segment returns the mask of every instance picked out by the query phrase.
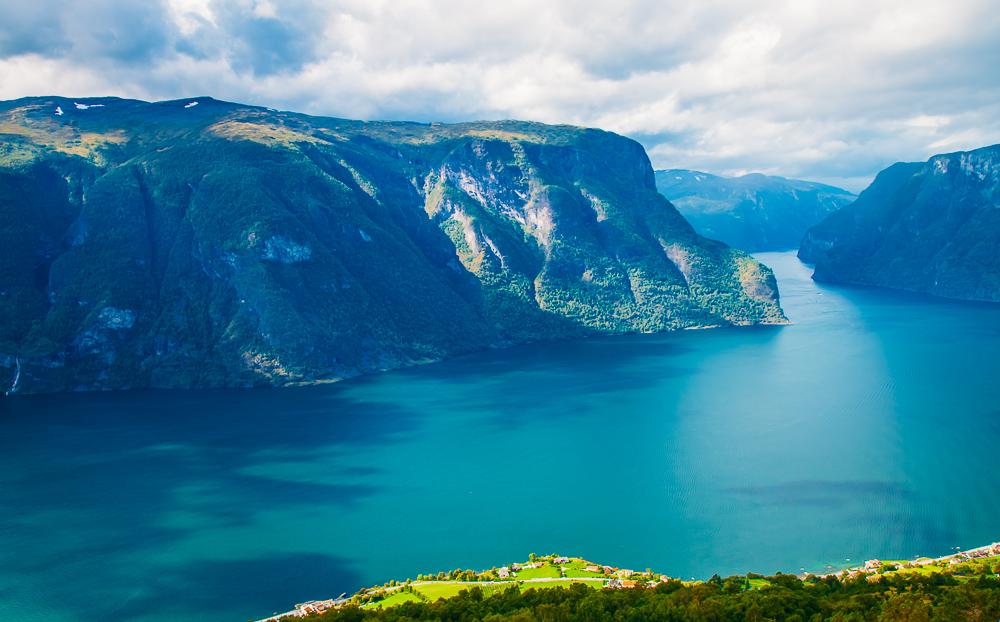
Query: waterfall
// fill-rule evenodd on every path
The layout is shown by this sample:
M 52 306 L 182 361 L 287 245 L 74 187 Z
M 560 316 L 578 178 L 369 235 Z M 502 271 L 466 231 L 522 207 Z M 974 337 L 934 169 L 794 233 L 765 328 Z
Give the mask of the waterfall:
M 5 392 L 5 396 L 11 395 L 15 393 L 20 379 L 21 371 L 21 366 L 19 356 L 15 356 L 15 375 L 10 389 Z

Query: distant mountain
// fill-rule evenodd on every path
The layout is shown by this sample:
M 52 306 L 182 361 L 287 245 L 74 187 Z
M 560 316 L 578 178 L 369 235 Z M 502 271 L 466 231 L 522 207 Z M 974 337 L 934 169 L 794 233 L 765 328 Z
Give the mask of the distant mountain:
M 772 272 L 745 254 L 699 236 L 656 190 L 648 157 L 637 142 L 600 130 L 512 121 L 453 125 L 355 121 L 316 117 L 206 99 L 150 103 L 112 98 L 78 99 L 49 97 L 0 102 L 0 382 L 24 392 L 111 388 L 279 385 L 334 379 L 520 342 L 601 332 L 658 331 L 710 325 L 740 325 L 783 322 Z
M 697 171 L 672 169 L 656 171 L 655 178 L 658 191 L 669 199 L 701 235 L 722 241 L 731 246 L 749 251 L 784 250 L 797 248 L 806 230 L 836 210 L 854 200 L 855 196 L 846 190 L 818 183 L 754 174 L 734 178 L 717 176 Z
M 853 204 L 837 212 L 808 231 L 798 255 L 805 261 L 815 263 L 815 278 L 820 280 L 873 285 L 927 293 L 944 297 L 983 301 L 1000 301 L 1000 144 L 975 150 L 934 156 L 925 163 L 898 163 L 882 171 Z

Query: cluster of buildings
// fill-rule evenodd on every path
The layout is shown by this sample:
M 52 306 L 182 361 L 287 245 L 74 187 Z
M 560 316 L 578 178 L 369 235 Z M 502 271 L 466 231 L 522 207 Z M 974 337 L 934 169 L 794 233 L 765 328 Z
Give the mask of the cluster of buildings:
M 635 574 L 633 570 L 589 563 L 583 567 L 582 571 L 599 575 L 613 575 L 612 581 L 617 581 L 610 586 L 611 588 L 631 587 L 629 579 Z M 516 563 L 496 569 L 497 578 L 502 580 L 515 578 L 518 572 L 528 569 L 538 568 L 548 563 L 562 566 L 572 562 L 572 558 L 556 556 L 548 560 L 520 564 Z
M 946 562 L 950 565 L 956 565 L 966 561 L 1000 555 L 1000 542 L 960 552 L 954 554 L 937 558 L 923 558 L 903 564 L 903 568 L 929 566 Z M 882 569 L 884 562 L 876 558 L 865 562 L 863 567 L 847 571 L 848 575 L 852 576 L 877 572 Z
M 616 577 L 611 579 L 604 585 L 604 589 L 626 589 L 633 588 L 639 585 L 640 581 Z M 670 580 L 670 578 L 664 575 L 658 580 L 650 580 L 646 582 L 647 587 L 654 587 L 661 582 L 666 582 Z
M 920 559 L 912 563 L 913 566 L 923 566 L 936 564 L 940 562 L 947 561 L 950 565 L 954 565 L 974 559 L 979 559 L 997 555 L 1000 555 L 1000 543 L 994 543 L 992 544 L 964 551 L 960 551 L 952 555 L 942 557 L 933 559 Z
M 948 562 L 952 565 L 973 559 L 989 557 L 996 555 L 1000 555 L 1000 543 L 995 543 L 961 552 L 952 557 Z
M 636 572 L 630 569 L 624 569 L 607 566 L 603 566 L 599 568 L 595 567 L 598 571 L 602 571 L 606 574 L 615 574 L 604 586 L 605 589 L 626 589 L 638 587 L 641 577 L 637 580 L 630 578 L 636 575 Z M 648 580 L 645 584 L 649 587 L 654 587 L 660 582 L 665 582 L 671 579 L 665 575 L 661 575 L 659 580 Z
M 339 602 L 334 599 L 328 599 L 326 600 L 317 600 L 295 605 L 295 610 L 298 615 L 302 617 L 309 615 L 322 613 L 339 605 Z
M 336 599 L 316 600 L 303 603 L 296 605 L 294 610 L 279 614 L 257 621 L 258 622 L 279 622 L 291 618 L 302 618 L 310 615 L 322 613 L 328 610 L 338 607 L 346 602 L 345 594 L 342 595 Z
M 499 579 L 505 579 L 513 577 L 516 573 L 526 569 L 532 569 L 541 567 L 544 563 L 540 562 L 529 562 L 531 563 L 520 564 L 516 563 L 512 564 L 508 567 L 507 566 L 501 567 L 496 570 Z

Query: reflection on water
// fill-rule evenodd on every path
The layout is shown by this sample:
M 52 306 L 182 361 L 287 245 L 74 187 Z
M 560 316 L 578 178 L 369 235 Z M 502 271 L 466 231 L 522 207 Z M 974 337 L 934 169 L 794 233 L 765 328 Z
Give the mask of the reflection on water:
M 630 567 L 652 567 L 684 577 L 734 572 L 815 569 L 872 556 L 905 557 L 996 540 L 1000 479 L 994 463 L 999 434 L 1000 311 L 994 306 L 954 303 L 873 290 L 817 286 L 791 253 L 761 255 L 776 271 L 791 326 L 598 339 L 514 348 L 330 386 L 276 391 L 159 392 L 21 397 L 0 402 L 0 618 L 6 621 L 75 620 L 237 620 L 269 613 L 306 599 L 335 595 L 361 585 L 456 566 L 485 567 L 542 552 L 576 553 Z

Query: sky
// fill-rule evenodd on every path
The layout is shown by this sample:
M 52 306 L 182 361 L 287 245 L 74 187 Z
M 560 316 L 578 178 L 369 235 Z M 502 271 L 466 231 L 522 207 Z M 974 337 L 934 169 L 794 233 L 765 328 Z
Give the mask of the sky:
M 653 0 L 590 2 L 579 0 L 508 0 L 479 3 L 466 0 L 87 0 L 0 0 L 0 100 L 35 95 L 95 96 L 112 95 L 149 100 L 176 99 L 201 95 L 307 113 L 361 119 L 440 121 L 513 118 L 599 127 L 629 136 L 643 143 L 655 168 L 689 168 L 727 175 L 759 172 L 823 181 L 859 191 L 884 167 L 896 161 L 924 160 L 934 154 L 1000 143 L 1000 8 L 994 0 L 789 0 Z

